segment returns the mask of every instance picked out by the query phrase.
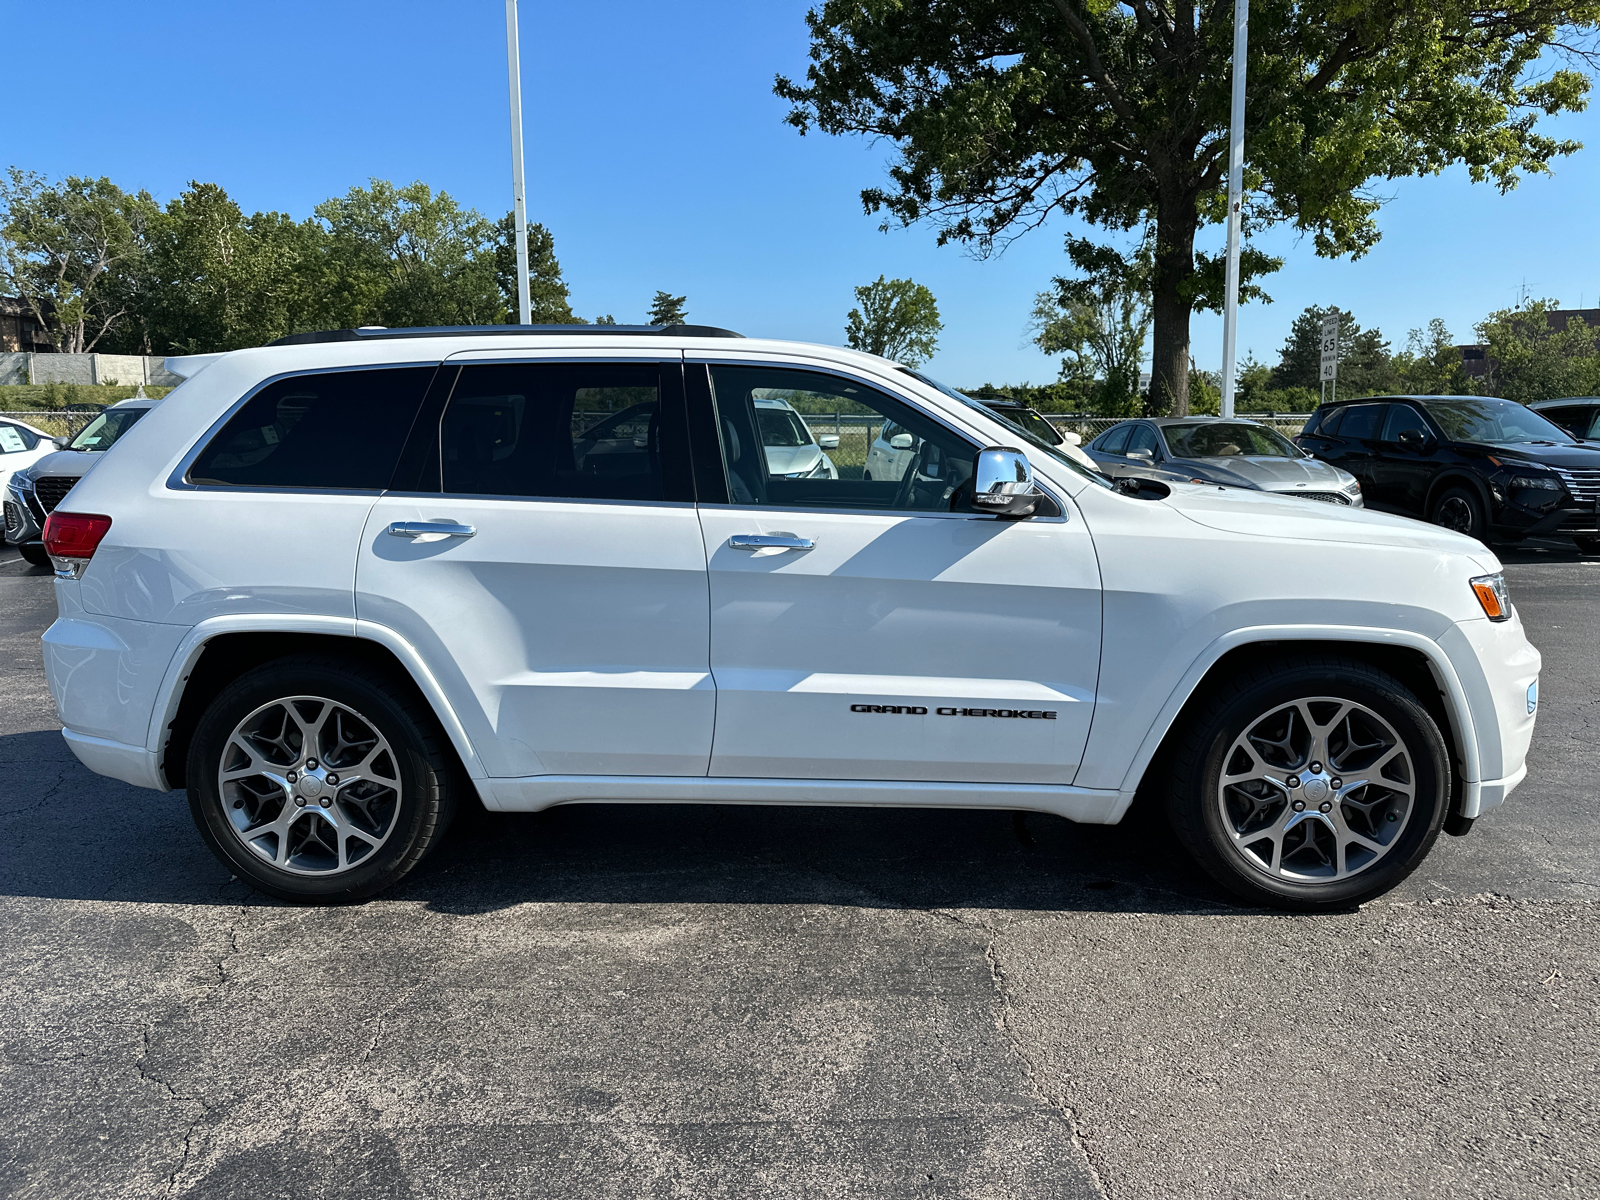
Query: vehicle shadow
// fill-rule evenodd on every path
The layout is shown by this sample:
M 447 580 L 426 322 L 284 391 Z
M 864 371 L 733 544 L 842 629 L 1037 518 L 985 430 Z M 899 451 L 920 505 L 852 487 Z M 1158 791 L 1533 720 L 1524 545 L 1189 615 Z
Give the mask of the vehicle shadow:
M 1120 827 L 1084 826 L 1042 814 L 956 810 L 712 805 L 572 805 L 534 814 L 488 814 L 473 800 L 435 852 L 384 898 L 420 904 L 435 913 L 469 915 L 533 903 L 630 904 L 785 904 L 934 909 L 1010 909 L 1204 913 L 1235 910 L 1235 902 L 1194 868 L 1161 822 L 1136 809 Z M 0 895 L 144 903 L 277 905 L 235 878 L 209 853 L 193 827 L 184 793 L 157 794 L 94 775 L 77 762 L 54 730 L 0 737 Z
M 1491 545 L 1492 549 L 1504 564 L 1512 565 L 1600 562 L 1600 554 L 1585 554 L 1568 538 L 1534 538 L 1520 543 Z

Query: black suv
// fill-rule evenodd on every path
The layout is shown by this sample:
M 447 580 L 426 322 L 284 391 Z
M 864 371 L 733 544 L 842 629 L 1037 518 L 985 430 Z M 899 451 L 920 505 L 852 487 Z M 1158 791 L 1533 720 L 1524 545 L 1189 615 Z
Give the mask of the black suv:
M 1570 535 L 1585 553 L 1600 553 L 1600 446 L 1584 442 L 1518 402 L 1469 396 L 1366 397 L 1319 406 L 1297 440 L 1305 450 L 1348 471 L 1359 480 L 1368 507 L 1423 518 L 1481 539 L 1513 540 L 1549 534 Z

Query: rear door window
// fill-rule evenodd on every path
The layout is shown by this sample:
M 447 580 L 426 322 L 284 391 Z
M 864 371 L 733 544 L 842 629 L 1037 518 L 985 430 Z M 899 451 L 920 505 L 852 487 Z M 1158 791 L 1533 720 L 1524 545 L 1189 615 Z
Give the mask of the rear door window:
M 443 414 L 438 438 L 443 492 L 447 494 L 536 498 L 656 501 L 692 498 L 686 434 L 681 415 L 681 382 L 663 389 L 664 372 L 680 371 L 676 364 L 615 362 L 607 363 L 515 363 L 464 366 Z
M 436 368 L 432 365 L 294 375 L 267 385 L 248 400 L 202 451 L 188 472 L 188 482 L 199 485 L 336 490 L 381 490 L 388 487 L 404 443 Z
M 1387 406 L 1382 404 L 1358 404 L 1346 408 L 1337 428 L 1337 437 L 1348 440 L 1373 439 L 1377 437 L 1381 419 Z

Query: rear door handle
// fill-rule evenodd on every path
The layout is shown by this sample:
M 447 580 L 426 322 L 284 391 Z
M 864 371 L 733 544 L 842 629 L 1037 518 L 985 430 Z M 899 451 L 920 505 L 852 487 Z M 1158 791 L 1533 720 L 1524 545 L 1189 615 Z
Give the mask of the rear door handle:
M 729 540 L 729 547 L 733 549 L 753 551 L 766 549 L 777 550 L 811 550 L 816 545 L 813 539 L 800 537 L 789 533 L 776 533 L 768 535 L 732 535 Z
M 469 538 L 475 535 L 476 529 L 471 525 L 446 522 L 429 522 L 397 521 L 390 524 L 387 531 L 390 535 L 401 537 L 416 537 L 426 535 L 441 535 L 451 537 Z

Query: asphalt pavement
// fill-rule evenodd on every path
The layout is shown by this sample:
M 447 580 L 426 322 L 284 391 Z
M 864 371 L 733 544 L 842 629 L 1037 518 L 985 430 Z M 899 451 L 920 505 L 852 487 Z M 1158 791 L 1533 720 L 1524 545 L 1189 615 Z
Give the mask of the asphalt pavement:
M 363 906 L 291 908 L 244 888 L 202 847 L 181 794 L 158 795 L 91 775 L 66 750 L 43 679 L 37 637 L 55 615 L 50 578 L 0 548 L 0 1048 L 0 1196 L 33 1197 L 918 1197 L 1536 1197 L 1600 1195 L 1600 852 L 1596 843 L 1600 563 L 1555 541 L 1504 553 L 1515 600 L 1546 663 L 1528 782 L 1463 839 L 1446 838 L 1404 887 L 1357 912 L 1306 918 L 1239 908 L 1197 875 L 1149 822 L 1107 829 L 1010 814 L 724 807 L 579 806 L 520 816 L 470 815 L 401 887 Z

